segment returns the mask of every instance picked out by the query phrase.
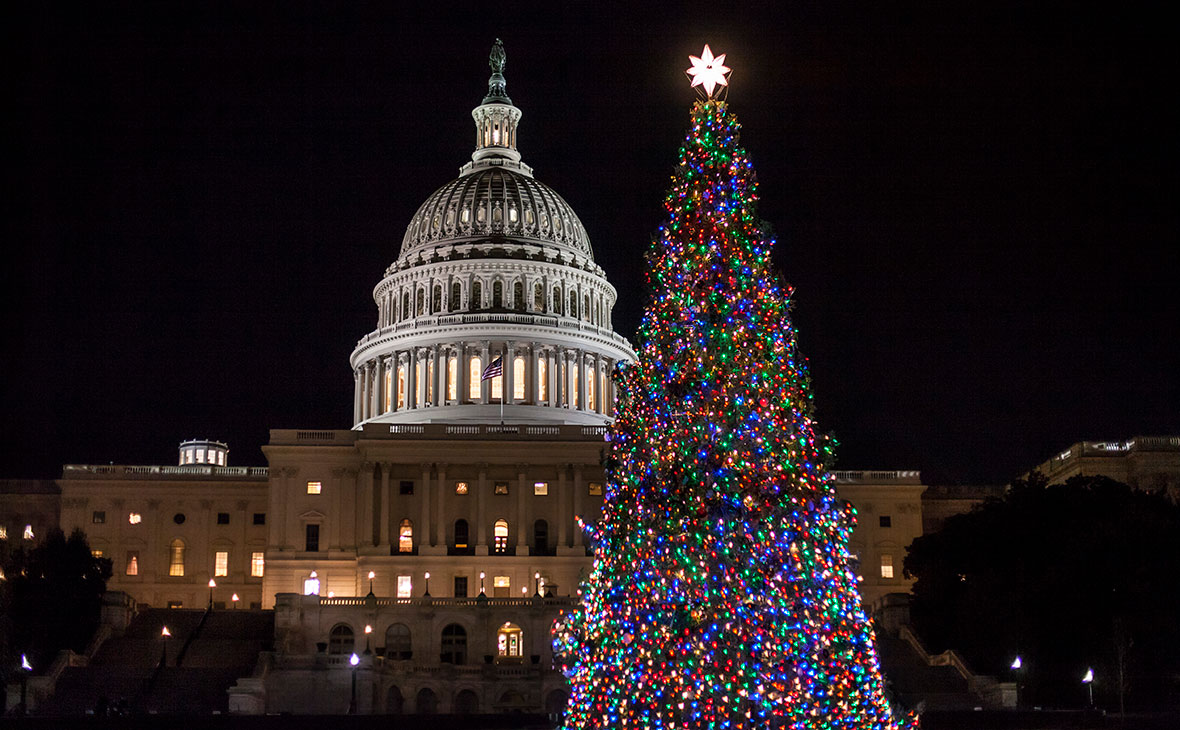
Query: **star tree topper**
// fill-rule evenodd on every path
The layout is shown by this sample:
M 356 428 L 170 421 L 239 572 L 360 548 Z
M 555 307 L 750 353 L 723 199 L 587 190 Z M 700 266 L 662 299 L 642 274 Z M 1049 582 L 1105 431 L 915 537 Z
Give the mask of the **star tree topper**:
M 703 86 L 708 97 L 712 98 L 716 86 L 728 86 L 726 75 L 732 70 L 724 64 L 726 54 L 714 57 L 710 47 L 706 44 L 700 57 L 689 55 L 690 62 L 693 66 L 685 71 L 692 79 L 691 87 Z

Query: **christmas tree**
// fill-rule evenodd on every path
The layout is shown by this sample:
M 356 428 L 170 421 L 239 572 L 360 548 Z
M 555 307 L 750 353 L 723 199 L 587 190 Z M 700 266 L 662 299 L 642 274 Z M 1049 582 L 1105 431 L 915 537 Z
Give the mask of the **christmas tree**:
M 899 728 L 883 690 L 873 631 L 863 611 L 847 547 L 856 512 L 834 493 L 830 442 L 816 433 L 807 372 L 789 316 L 791 290 L 779 282 L 770 264 L 771 241 L 756 214 L 757 190 L 753 168 L 738 140 L 739 125 L 725 102 L 712 98 L 715 86 L 726 84 L 724 56 L 713 58 L 707 49 L 690 70 L 709 93 L 692 108 L 692 122 L 666 202 L 668 217 L 650 249 L 648 283 L 651 295 L 638 335 L 638 361 L 617 373 L 621 401 L 610 437 L 606 497 L 601 522 L 589 527 L 596 558 L 578 605 L 555 625 L 555 649 L 572 686 L 566 728 Z

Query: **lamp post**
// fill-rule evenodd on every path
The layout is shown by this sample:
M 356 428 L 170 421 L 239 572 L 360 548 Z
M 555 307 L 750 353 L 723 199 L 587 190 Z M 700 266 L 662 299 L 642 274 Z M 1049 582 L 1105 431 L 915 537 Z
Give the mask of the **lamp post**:
M 1081 681 L 1087 686 L 1089 697 L 1089 704 L 1092 709 L 1094 705 L 1093 696 L 1093 686 L 1094 674 L 1092 668 L 1088 668 Z
M 349 662 L 352 670 L 351 685 L 351 697 L 348 714 L 353 715 L 357 714 L 357 693 L 356 689 L 357 683 L 357 669 L 359 662 L 359 657 L 355 652 L 350 655 Z
M 236 611 L 237 605 L 240 599 L 236 592 L 232 594 L 231 599 L 233 603 L 233 606 Z
M 373 630 L 371 624 L 366 624 L 364 628 L 364 632 L 366 637 L 366 648 L 364 653 L 367 656 L 371 655 L 370 638 Z
M 27 713 L 27 681 L 33 670 L 32 666 L 28 659 L 26 654 L 22 654 L 21 659 L 21 696 L 18 713 L 23 716 Z
M 367 576 L 369 581 L 369 595 L 374 595 L 373 586 L 373 581 L 375 577 L 375 571 L 369 571 Z
M 1019 709 L 1020 705 L 1020 681 L 1023 665 L 1022 659 L 1018 654 L 1010 666 L 1015 679 L 1016 691 L 1016 696 L 1015 700 L 1016 708 Z
M 167 626 L 163 626 L 161 631 L 162 647 L 161 666 L 163 667 L 167 666 L 167 640 L 172 636 Z
M 424 573 L 425 585 L 425 590 L 424 597 L 430 597 L 429 584 L 430 577 L 430 573 L 428 571 Z
M 209 593 L 208 608 L 211 610 L 213 607 L 213 592 L 216 587 L 216 581 L 212 578 L 208 581 Z
M 540 577 L 539 572 L 535 572 L 534 575 L 535 593 L 535 597 L 540 597 L 539 583 Z
M 480 582 L 480 596 L 486 596 L 485 591 L 485 572 L 480 572 L 479 576 Z

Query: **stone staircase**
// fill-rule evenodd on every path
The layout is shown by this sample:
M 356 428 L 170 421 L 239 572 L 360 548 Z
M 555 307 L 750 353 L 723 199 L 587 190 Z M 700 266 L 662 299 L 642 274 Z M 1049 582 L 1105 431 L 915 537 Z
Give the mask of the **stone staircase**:
M 269 646 L 273 636 L 273 613 L 260 611 L 205 611 L 174 609 L 148 609 L 138 613 L 120 637 L 108 639 L 85 666 L 71 666 L 62 673 L 52 697 L 38 710 L 41 715 L 80 715 L 96 709 L 104 698 L 108 706 L 123 700 L 131 712 L 202 714 L 227 711 L 227 690 L 240 677 L 250 675 L 261 651 Z M 165 648 L 160 629 L 165 626 L 169 629 L 166 664 L 160 664 Z

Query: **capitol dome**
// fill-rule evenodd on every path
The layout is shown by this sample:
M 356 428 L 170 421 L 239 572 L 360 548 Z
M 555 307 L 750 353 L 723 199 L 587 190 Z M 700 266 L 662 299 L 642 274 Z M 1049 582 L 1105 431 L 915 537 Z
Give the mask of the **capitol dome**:
M 628 341 L 612 330 L 611 313 L 618 294 L 594 259 L 588 234 L 572 207 L 550 187 L 536 180 L 517 149 L 517 128 L 522 114 L 506 95 L 503 49 L 498 40 L 492 51 L 488 96 L 472 112 L 476 127 L 476 150 L 457 178 L 432 193 L 409 221 L 399 254 L 372 293 L 378 309 L 377 328 L 359 341 L 350 358 L 355 380 L 354 428 L 370 423 L 482 422 L 603 425 L 612 419 L 614 394 L 610 372 L 616 363 L 635 358 Z

